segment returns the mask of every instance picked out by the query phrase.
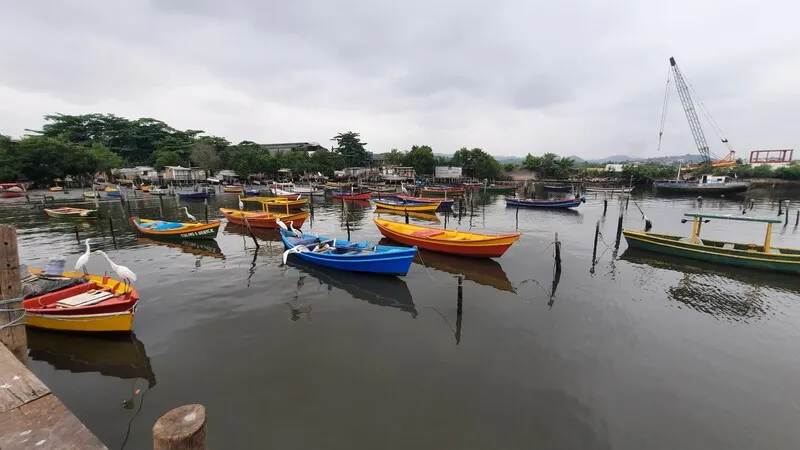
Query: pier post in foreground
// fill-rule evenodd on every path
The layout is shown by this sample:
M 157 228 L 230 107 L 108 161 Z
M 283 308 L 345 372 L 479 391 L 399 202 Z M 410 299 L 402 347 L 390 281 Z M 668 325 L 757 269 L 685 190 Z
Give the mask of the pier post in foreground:
M 463 306 L 463 286 L 464 276 L 459 273 L 457 280 L 458 280 L 457 289 L 457 314 L 460 315 L 462 314 Z
M 159 418 L 153 427 L 153 450 L 206 450 L 206 415 L 204 406 L 197 404 L 190 404 L 173 409 Z
M 22 289 L 16 231 L 12 226 L 0 225 L 0 342 L 6 346 L 22 364 L 26 365 L 28 349 L 24 315 L 24 310 L 22 306 Z
M 555 256 L 554 254 L 555 259 L 556 271 L 560 272 L 561 270 L 561 243 L 558 238 L 558 234 L 556 231 L 555 236 L 554 244 L 555 246 Z

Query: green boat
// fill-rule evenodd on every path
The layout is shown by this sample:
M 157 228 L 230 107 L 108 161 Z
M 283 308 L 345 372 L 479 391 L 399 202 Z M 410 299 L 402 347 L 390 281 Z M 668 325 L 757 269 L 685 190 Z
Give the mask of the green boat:
M 771 242 L 773 224 L 783 222 L 778 218 L 759 218 L 727 215 L 696 213 L 686 213 L 685 217 L 691 217 L 693 224 L 691 237 L 686 237 L 631 230 L 622 230 L 629 247 L 654 252 L 715 263 L 752 269 L 795 274 L 800 274 L 800 249 L 772 247 Z M 736 220 L 741 221 L 767 223 L 767 228 L 763 244 L 750 243 L 748 244 L 701 239 L 699 235 L 704 219 Z
M 516 192 L 517 188 L 516 186 L 501 186 L 491 185 L 484 187 L 480 188 L 480 191 L 491 194 L 512 194 Z

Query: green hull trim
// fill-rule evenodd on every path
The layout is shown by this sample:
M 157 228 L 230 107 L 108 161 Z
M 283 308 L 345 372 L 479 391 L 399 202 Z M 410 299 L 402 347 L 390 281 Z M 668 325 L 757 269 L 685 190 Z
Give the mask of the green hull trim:
M 636 232 L 631 233 L 625 230 L 623 232 L 629 247 L 651 252 L 661 253 L 681 258 L 686 258 L 719 264 L 750 269 L 796 274 L 800 274 L 800 253 L 778 254 L 765 254 L 761 252 L 750 252 L 739 250 L 729 249 L 708 245 L 700 245 L 665 239 Z

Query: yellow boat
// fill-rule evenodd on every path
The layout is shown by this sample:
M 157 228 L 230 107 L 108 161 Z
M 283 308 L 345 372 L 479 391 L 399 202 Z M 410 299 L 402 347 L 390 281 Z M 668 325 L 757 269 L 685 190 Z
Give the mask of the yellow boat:
M 437 210 L 442 202 L 418 203 L 410 203 L 393 200 L 386 200 L 374 199 L 373 201 L 377 208 L 399 211 L 418 212 L 432 212 Z
M 440 219 L 435 213 L 431 212 L 416 212 L 408 211 L 407 213 L 403 211 L 398 211 L 385 209 L 378 207 L 375 211 L 376 215 L 384 214 L 395 215 L 393 216 L 403 217 L 407 214 L 410 218 L 411 217 L 436 223 L 441 223 Z
M 48 282 L 73 278 L 84 278 L 86 282 L 25 299 L 22 304 L 26 312 L 26 325 L 33 327 L 63 331 L 96 332 L 131 332 L 137 303 L 139 298 L 135 289 L 117 280 L 97 275 L 86 275 L 74 272 L 64 272 L 61 277 L 45 277 Z M 92 295 L 106 296 L 99 301 L 84 303 L 84 305 L 64 307 L 59 303 Z M 35 277 L 43 274 L 42 270 L 30 269 L 29 273 Z M 34 282 L 36 278 L 26 278 L 22 284 Z
M 91 191 L 85 191 L 87 192 L 83 192 L 83 197 L 88 198 L 100 198 L 101 196 L 99 193 Z
M 304 198 L 300 198 L 296 200 L 292 200 L 280 197 L 240 197 L 241 202 L 253 202 L 260 203 L 263 211 L 266 212 L 273 212 L 284 211 L 288 214 L 290 210 L 298 210 L 308 203 L 308 199 Z
M 54 186 L 49 188 L 49 190 L 53 192 L 59 192 L 64 190 L 64 188 L 60 186 Z
M 144 192 L 150 192 L 151 188 L 151 186 L 142 185 L 141 187 L 140 185 L 140 190 Z
M 467 232 L 456 230 L 446 230 L 403 223 L 376 218 L 372 219 L 382 234 L 387 238 L 406 245 L 416 246 L 419 248 L 442 253 L 480 258 L 492 258 L 502 256 L 509 247 L 520 238 L 521 233 L 514 233 L 498 235 Z

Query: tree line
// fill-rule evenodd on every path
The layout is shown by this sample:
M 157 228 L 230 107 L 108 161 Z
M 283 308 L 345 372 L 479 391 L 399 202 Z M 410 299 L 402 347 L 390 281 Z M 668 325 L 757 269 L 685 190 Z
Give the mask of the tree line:
M 211 174 L 222 168 L 231 169 L 241 176 L 252 174 L 273 174 L 280 169 L 287 168 L 298 174 L 318 172 L 328 176 L 346 167 L 363 167 L 381 164 L 394 164 L 414 167 L 419 175 L 433 174 L 435 165 L 462 166 L 468 174 L 477 178 L 497 179 L 502 175 L 502 166 L 490 155 L 479 148 L 461 148 L 450 158 L 434 155 L 432 147 L 425 145 L 415 145 L 406 151 L 395 150 L 376 156 L 367 150 L 367 143 L 362 141 L 359 133 L 350 131 L 337 134 L 332 139 L 331 150 L 321 148 L 313 152 L 291 151 L 271 153 L 260 144 L 247 140 L 234 144 L 223 137 L 206 134 L 203 130 L 173 128 L 164 122 L 153 118 L 128 119 L 111 114 L 87 114 L 81 115 L 52 114 L 44 116 L 44 124 L 40 130 L 25 130 L 29 133 L 18 141 L 0 134 L 0 181 L 26 180 L 44 184 L 67 177 L 91 177 L 94 173 L 101 172 L 111 175 L 112 169 L 137 166 L 152 166 L 157 170 L 176 165 L 199 167 Z

